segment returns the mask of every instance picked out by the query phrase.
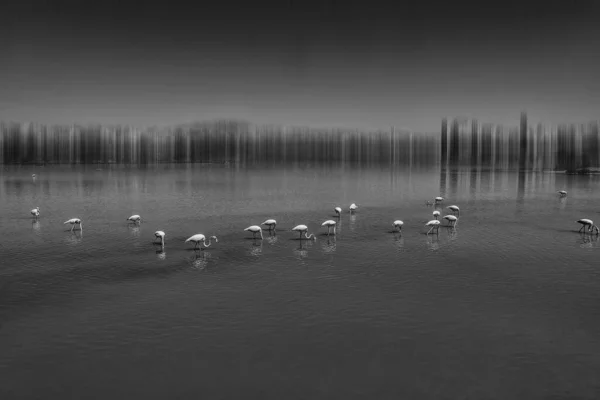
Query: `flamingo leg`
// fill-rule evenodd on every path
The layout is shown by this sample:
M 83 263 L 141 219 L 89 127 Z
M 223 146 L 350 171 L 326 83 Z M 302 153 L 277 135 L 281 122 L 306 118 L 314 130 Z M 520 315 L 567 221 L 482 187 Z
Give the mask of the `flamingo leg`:
M 431 227 L 431 229 L 427 232 L 427 236 L 433 229 L 433 227 Z
M 75 226 L 73 223 L 71 231 L 75 230 L 74 229 L 74 225 Z

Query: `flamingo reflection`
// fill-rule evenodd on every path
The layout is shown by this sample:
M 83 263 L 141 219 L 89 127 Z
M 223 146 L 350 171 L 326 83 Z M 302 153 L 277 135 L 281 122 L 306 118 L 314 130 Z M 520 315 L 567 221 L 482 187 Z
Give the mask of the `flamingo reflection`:
M 327 240 L 321 242 L 321 245 L 323 252 L 328 253 L 334 253 L 336 250 L 336 238 L 334 237 L 328 237 Z

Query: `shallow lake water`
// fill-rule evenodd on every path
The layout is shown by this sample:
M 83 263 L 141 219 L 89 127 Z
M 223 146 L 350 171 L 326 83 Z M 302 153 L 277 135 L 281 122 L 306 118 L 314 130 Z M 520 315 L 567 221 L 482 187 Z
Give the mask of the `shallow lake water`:
M 600 270 L 598 266 L 598 236 L 578 233 L 580 217 L 599 220 L 600 176 L 454 170 L 334 166 L 289 166 L 247 167 L 189 164 L 127 168 L 122 166 L 5 167 L 0 171 L 0 364 L 0 398 L 212 398 L 305 399 L 309 398 L 446 399 L 597 399 L 600 395 Z M 457 228 L 440 227 L 438 234 L 425 235 L 434 207 L 425 204 L 437 195 L 446 198 L 437 208 L 446 216 L 452 203 L 461 207 Z M 243 229 L 275 217 L 276 233 L 264 232 L 264 240 L 255 240 Z M 207 250 L 196 250 L 184 240 L 196 232 L 219 237 Z M 305 223 L 318 239 L 301 241 L 291 227 Z M 330 219 L 338 220 L 336 236 L 327 237 L 321 222 Z M 165 249 L 152 243 L 156 229 L 166 231 Z M 83 230 L 73 232 L 62 222 L 81 217 Z M 138 213 L 144 218 L 139 225 L 128 224 L 125 218 Z M 392 221 L 404 220 L 403 234 L 393 233 Z M 41 216 L 35 222 L 29 211 L 39 205 Z M 356 214 L 347 212 L 351 202 L 359 205 Z M 343 207 L 341 218 L 335 218 L 334 206 Z M 566 189 L 569 196 L 561 198 L 555 191 Z

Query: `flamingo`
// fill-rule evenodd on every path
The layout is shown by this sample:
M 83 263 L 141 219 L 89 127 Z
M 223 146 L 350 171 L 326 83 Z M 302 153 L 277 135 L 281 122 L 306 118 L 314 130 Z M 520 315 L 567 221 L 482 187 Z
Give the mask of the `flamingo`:
M 336 212 L 338 219 L 341 215 L 342 209 L 339 207 L 335 207 L 334 210 Z
M 432 213 L 435 219 L 437 220 L 440 215 L 441 215 L 440 211 L 436 211 L 438 210 L 434 211 L 432 212 L 434 213 Z
M 79 225 L 80 230 L 82 231 L 82 224 L 81 219 L 77 218 L 73 218 L 64 222 L 64 224 L 71 224 L 72 226 L 71 231 L 73 231 L 75 226 L 75 225 Z
M 31 213 L 35 218 L 39 217 L 40 213 L 40 209 L 41 208 L 37 207 L 33 209 L 32 208 Z
M 277 223 L 275 219 L 267 219 L 260 225 L 264 225 L 269 227 L 269 230 L 275 230 L 276 225 Z
M 393 222 L 393 226 L 399 231 L 397 232 L 401 232 L 403 224 L 404 224 L 402 220 L 397 220 Z
M 460 215 L 460 211 L 459 207 L 455 205 L 451 205 L 451 206 L 446 207 L 451 210 L 453 213 L 456 212 L 457 212 L 459 216 Z
M 334 236 L 336 233 L 336 222 L 332 220 L 328 220 L 324 222 L 323 221 L 322 226 L 327 226 L 328 230 L 328 231 L 327 235 L 329 236 L 331 232 L 332 227 Z
M 256 234 L 259 233 L 260 233 L 260 238 L 263 239 L 262 229 L 260 226 L 254 225 L 244 229 L 244 231 L 248 231 L 253 233 L 254 240 L 255 238 L 256 240 Z
M 563 190 L 558 191 L 556 192 L 559 193 L 560 196 L 563 197 L 567 196 L 567 191 Z
M 162 247 L 163 245 L 164 247 L 164 242 L 165 232 L 163 231 L 157 231 L 154 233 L 156 240 L 155 238 L 155 243 L 157 238 L 158 239 L 160 239 Z
M 439 230 L 440 222 L 439 220 L 431 220 L 425 225 L 427 226 L 431 226 L 431 229 L 427 232 L 427 236 L 433 229 L 436 229 L 436 233 Z
M 444 198 L 442 197 L 435 197 L 435 203 L 439 203 L 443 202 Z
M 354 212 L 358 208 L 356 204 L 354 203 L 352 203 L 349 207 L 349 209 L 350 213 Z
M 580 219 L 576 222 L 582 224 L 582 226 L 579 231 L 580 232 L 586 227 L 588 227 L 588 231 L 591 232 L 593 232 L 594 228 L 596 230 L 596 234 L 600 233 L 600 232 L 599 228 L 595 225 L 593 221 L 589 219 Z
M 128 222 L 139 223 L 141 221 L 141 217 L 138 215 L 133 215 L 128 218 L 127 219 Z
M 185 243 L 190 242 L 196 243 L 194 248 L 195 250 L 202 241 L 205 249 L 211 245 L 212 239 L 214 239 L 216 243 L 218 240 L 216 236 L 211 236 L 207 245 L 206 241 L 206 237 L 202 234 L 197 234 L 192 236 L 185 241 Z
M 35 179 L 36 178 L 36 174 L 32 174 L 32 178 Z
M 303 239 L 302 234 L 303 232 L 304 234 L 306 239 L 311 239 L 316 240 L 316 237 L 312 234 L 308 235 L 307 230 L 308 232 L 308 227 L 305 225 L 298 225 L 291 230 L 294 231 L 298 231 L 300 234 L 300 239 Z
M 442 218 L 447 220 L 449 225 L 454 226 L 456 225 L 458 219 L 456 216 L 452 215 L 447 215 Z

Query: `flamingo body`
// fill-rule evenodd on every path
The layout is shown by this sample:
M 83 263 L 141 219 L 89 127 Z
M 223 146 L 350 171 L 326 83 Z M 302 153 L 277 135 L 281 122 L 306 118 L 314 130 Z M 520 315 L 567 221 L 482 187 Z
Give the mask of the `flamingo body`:
M 277 223 L 275 219 L 267 219 L 260 225 L 264 225 L 269 227 L 269 230 L 274 229 Z
M 141 221 L 141 219 L 140 215 L 133 215 L 128 218 L 127 217 L 127 221 L 136 223 Z
M 328 220 L 324 222 L 323 221 L 322 226 L 326 226 L 328 229 L 328 236 L 330 235 L 332 228 L 334 236 L 336 233 L 336 222 L 332 220 Z
M 451 224 L 453 226 L 455 225 L 458 219 L 456 216 L 452 215 L 447 215 L 442 218 L 445 219 L 449 222 L 447 223 Z
M 400 232 L 404 223 L 402 220 L 397 220 L 393 222 L 393 226 Z
M 294 231 L 299 232 L 300 236 L 300 239 L 302 239 L 302 233 L 304 233 L 306 239 L 310 239 L 313 238 L 313 240 L 316 240 L 316 237 L 312 234 L 308 235 L 307 230 L 308 232 L 308 227 L 305 225 L 299 225 L 295 227 L 291 230 Z
M 446 207 L 451 210 L 453 213 L 456 212 L 457 212 L 459 215 L 460 211 L 459 207 L 455 205 L 451 205 L 451 206 Z
M 165 233 L 164 231 L 156 231 L 154 234 L 156 239 L 159 239 L 161 241 L 162 245 L 164 245 L 164 241 Z
M 32 215 L 37 218 L 40 214 L 40 209 L 41 208 L 37 207 L 33 209 L 32 208 L 31 213 Z
M 356 211 L 357 207 L 358 208 L 356 204 L 354 203 L 352 203 L 349 207 L 349 209 L 351 213 L 355 211 Z
M 436 203 L 442 202 L 444 199 L 443 197 L 435 197 L 435 199 L 434 199 Z
M 581 232 L 585 227 L 588 227 L 588 231 L 591 232 L 595 229 L 597 233 L 598 234 L 600 230 L 598 228 L 591 219 L 580 219 L 576 222 L 582 224 L 582 226 L 579 231 Z
M 194 249 L 195 248 L 202 242 L 205 248 L 209 247 L 211 245 L 212 239 L 215 239 L 215 242 L 219 242 L 216 236 L 211 236 L 208 243 L 206 243 L 206 239 L 205 235 L 201 234 L 197 234 L 192 236 L 185 241 L 185 243 L 190 242 L 194 243 L 195 245 Z
M 339 217 L 341 215 L 342 209 L 339 207 L 335 207 L 334 210 L 338 216 Z
M 72 232 L 75 226 L 75 225 L 79 225 L 80 230 L 82 230 L 82 224 L 81 219 L 77 218 L 73 218 L 64 222 L 64 224 L 71 224 L 72 226 L 71 230 Z
M 433 214 L 432 212 L 434 219 L 435 217 L 436 221 L 441 214 L 440 211 L 436 211 L 438 210 L 434 211 L 433 210 Z
M 260 226 L 254 225 L 252 226 L 250 226 L 244 229 L 244 231 L 248 231 L 253 233 L 253 237 L 256 238 L 256 234 L 259 233 L 260 233 L 261 240 L 262 238 L 263 240 L 262 229 Z
M 428 234 L 434 229 L 438 230 L 440 225 L 440 221 L 438 220 L 431 220 L 425 225 L 431 227 L 429 231 L 426 233 Z
M 558 191 L 556 192 L 558 193 L 562 196 L 567 196 L 567 191 L 563 190 Z

